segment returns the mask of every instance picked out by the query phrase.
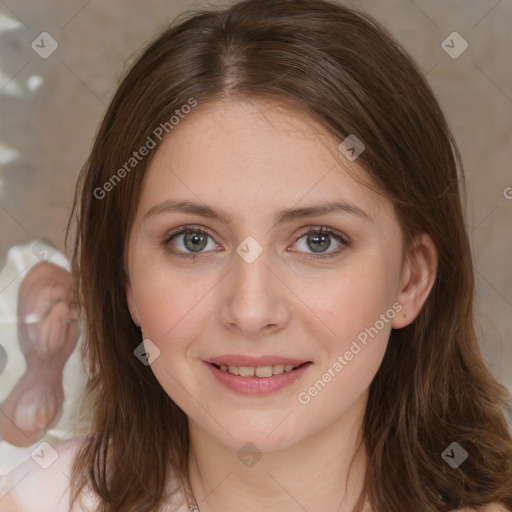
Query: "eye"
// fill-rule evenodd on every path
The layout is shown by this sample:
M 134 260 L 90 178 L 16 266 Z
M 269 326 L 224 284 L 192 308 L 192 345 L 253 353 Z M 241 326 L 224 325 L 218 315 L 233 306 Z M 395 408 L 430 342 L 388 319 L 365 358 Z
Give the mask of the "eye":
M 194 259 L 197 255 L 208 251 L 215 250 L 219 247 L 213 240 L 212 235 L 207 231 L 199 227 L 193 226 L 185 226 L 179 230 L 168 234 L 162 242 L 163 246 L 172 253 L 181 257 L 190 258 Z M 311 227 L 296 239 L 296 243 L 300 242 L 304 238 L 306 243 L 298 244 L 303 246 L 298 251 L 314 255 L 315 258 L 326 258 L 335 256 L 341 252 L 350 245 L 346 237 L 341 233 L 331 228 L 325 227 Z M 335 239 L 338 244 L 338 248 L 329 252 L 325 252 L 333 245 L 331 239 Z M 171 244 L 176 250 L 169 248 Z
M 346 237 L 337 231 L 327 227 L 311 227 L 295 241 L 299 242 L 303 239 L 305 239 L 303 243 L 297 245 L 301 246 L 300 250 L 307 253 L 310 248 L 315 257 L 322 258 L 332 257 L 337 255 L 350 245 Z M 327 252 L 325 251 L 331 247 L 333 237 L 339 245 L 337 249 Z
M 170 244 L 177 248 L 179 253 L 183 253 L 177 255 L 187 258 L 195 258 L 198 253 L 206 252 L 203 250 L 215 250 L 218 246 L 211 240 L 210 248 L 208 245 L 208 238 L 212 238 L 210 234 L 202 228 L 191 226 L 187 226 L 177 232 L 169 234 L 162 243 L 167 249 Z M 176 238 L 176 243 L 171 242 Z M 170 252 L 177 254 L 174 250 Z

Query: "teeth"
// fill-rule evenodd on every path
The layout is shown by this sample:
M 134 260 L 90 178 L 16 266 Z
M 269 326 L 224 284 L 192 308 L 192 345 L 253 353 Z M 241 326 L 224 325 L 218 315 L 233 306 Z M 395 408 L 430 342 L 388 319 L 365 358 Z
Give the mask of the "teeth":
M 243 377 L 247 377 L 254 376 L 255 374 L 255 368 L 253 367 L 246 367 L 240 366 L 242 367 L 238 367 L 238 375 L 242 376 Z
M 280 374 L 284 372 L 284 365 L 282 364 L 277 364 L 279 365 L 275 365 L 272 367 L 272 371 L 273 375 L 275 375 Z
M 259 367 L 255 369 L 255 375 L 258 377 L 270 377 L 273 375 L 273 371 L 272 366 L 267 366 L 265 367 Z
M 254 376 L 261 377 L 270 377 L 274 375 L 278 375 L 292 370 L 296 368 L 301 365 L 287 365 L 279 364 L 271 366 L 257 367 L 248 367 L 242 366 L 238 367 L 233 365 L 226 366 L 228 365 L 221 364 L 220 369 L 233 375 L 245 377 L 250 377 Z

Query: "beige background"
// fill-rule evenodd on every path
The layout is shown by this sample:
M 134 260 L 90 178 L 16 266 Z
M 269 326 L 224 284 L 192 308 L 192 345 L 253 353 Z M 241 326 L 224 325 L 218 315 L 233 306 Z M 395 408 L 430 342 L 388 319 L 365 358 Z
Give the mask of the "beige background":
M 10 246 L 45 237 L 62 250 L 64 232 L 77 174 L 86 157 L 98 123 L 132 54 L 179 13 L 206 2 L 113 0 L 3 0 L 0 7 L 0 269 Z M 471 234 L 478 291 L 479 330 L 483 353 L 492 371 L 512 390 L 512 288 L 511 241 L 512 200 L 504 197 L 508 187 L 512 187 L 510 164 L 512 160 L 512 57 L 512 2 L 508 0 L 366 0 L 347 4 L 366 10 L 387 27 L 417 61 L 431 83 L 459 143 L 465 163 L 468 187 L 468 228 Z M 48 59 L 42 59 L 31 47 L 32 41 L 43 31 L 50 33 L 60 46 Z M 457 59 L 451 58 L 440 45 L 454 30 L 469 43 L 468 49 Z

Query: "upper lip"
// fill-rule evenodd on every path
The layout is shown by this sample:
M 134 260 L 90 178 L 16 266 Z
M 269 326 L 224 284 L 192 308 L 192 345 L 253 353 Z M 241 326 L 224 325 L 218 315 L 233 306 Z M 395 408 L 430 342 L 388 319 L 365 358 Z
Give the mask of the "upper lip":
M 310 361 L 274 355 L 264 355 L 255 357 L 253 356 L 229 354 L 219 356 L 210 358 L 204 362 L 220 365 L 222 364 L 228 366 L 232 365 L 234 366 L 257 367 L 273 366 L 278 364 L 289 365 L 300 365 Z

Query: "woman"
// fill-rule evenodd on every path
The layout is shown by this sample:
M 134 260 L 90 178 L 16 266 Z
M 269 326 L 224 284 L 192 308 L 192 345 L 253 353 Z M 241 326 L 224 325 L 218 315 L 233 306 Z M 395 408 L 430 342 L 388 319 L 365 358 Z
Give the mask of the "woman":
M 242 1 L 225 10 L 201 12 L 163 32 L 144 52 L 124 78 L 106 114 L 79 183 L 76 207 L 78 233 L 73 263 L 86 323 L 87 352 L 91 365 L 89 391 L 95 402 L 92 435 L 58 446 L 59 459 L 33 485 L 53 476 L 61 483 L 45 506 L 68 510 L 66 474 L 72 477 L 73 510 L 87 509 L 81 498 L 91 499 L 95 511 L 212 510 L 409 511 L 425 512 L 458 510 L 504 511 L 512 507 L 512 443 L 503 411 L 509 407 L 507 390 L 496 382 L 482 362 L 473 323 L 473 273 L 459 190 L 462 171 L 459 152 L 430 88 L 408 56 L 376 22 L 358 12 L 322 0 L 288 1 Z M 20 478 L 27 465 L 9 478 Z

